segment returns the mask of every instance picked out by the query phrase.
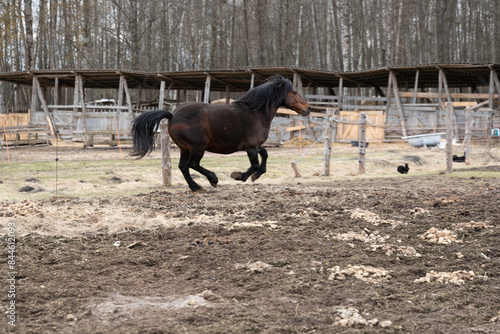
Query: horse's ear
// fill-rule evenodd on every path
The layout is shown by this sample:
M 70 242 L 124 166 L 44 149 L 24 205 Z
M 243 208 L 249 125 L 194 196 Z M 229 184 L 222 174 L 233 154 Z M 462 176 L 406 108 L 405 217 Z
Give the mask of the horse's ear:
M 272 76 L 267 79 L 267 82 L 277 82 L 285 80 L 286 79 L 282 76 L 278 74 Z

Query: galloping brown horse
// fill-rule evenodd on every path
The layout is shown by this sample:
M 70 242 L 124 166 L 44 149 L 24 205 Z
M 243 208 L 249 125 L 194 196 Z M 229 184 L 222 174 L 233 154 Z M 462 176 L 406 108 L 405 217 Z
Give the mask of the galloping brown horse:
M 251 176 L 252 182 L 266 172 L 267 150 L 261 145 L 267 140 L 271 123 L 279 107 L 285 106 L 304 116 L 308 115 L 311 109 L 308 103 L 297 92 L 290 81 L 278 75 L 269 78 L 267 82 L 246 92 L 241 98 L 235 101 L 230 105 L 218 105 L 196 102 L 189 102 L 182 104 L 172 112 L 161 110 L 144 113 L 135 119 L 132 126 L 133 144 L 132 156 L 143 157 L 154 149 L 154 136 L 162 119 L 169 119 L 168 130 L 172 139 L 180 149 L 180 156 L 179 167 L 192 192 L 202 189 L 191 177 L 189 170 L 191 168 L 205 176 L 213 187 L 217 187 L 218 179 L 214 173 L 200 166 L 200 161 L 206 151 L 222 154 L 229 154 L 239 151 L 246 151 L 251 164 L 250 168 L 244 172 L 232 172 L 231 177 L 237 180 L 245 181 Z M 260 164 L 258 157 L 259 153 L 262 159 Z

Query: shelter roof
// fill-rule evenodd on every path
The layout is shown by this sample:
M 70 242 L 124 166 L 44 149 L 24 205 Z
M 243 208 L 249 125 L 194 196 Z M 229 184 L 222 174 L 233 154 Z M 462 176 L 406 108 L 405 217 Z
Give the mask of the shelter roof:
M 491 69 L 500 71 L 500 64 L 423 64 L 407 66 L 394 66 L 367 70 L 351 71 L 331 71 L 301 67 L 289 66 L 272 66 L 240 67 L 233 69 L 220 69 L 166 72 L 155 73 L 127 70 L 45 70 L 21 72 L 0 73 L 0 80 L 18 84 L 31 85 L 35 75 L 43 87 L 51 87 L 55 85 L 55 78 L 59 79 L 59 85 L 70 87 L 74 86 L 74 79 L 76 75 L 82 75 L 85 88 L 95 88 L 118 89 L 121 75 L 125 76 L 129 88 L 159 89 L 161 81 L 166 81 L 167 86 L 173 89 L 204 90 L 207 76 L 211 77 L 210 90 L 215 91 L 245 91 L 249 89 L 253 73 L 255 77 L 255 85 L 262 83 L 267 78 L 275 74 L 280 74 L 292 80 L 295 73 L 299 74 L 304 87 L 338 87 L 340 78 L 343 78 L 343 87 L 387 87 L 390 70 L 394 72 L 400 86 L 413 87 L 418 70 L 419 76 L 419 87 L 424 88 L 438 87 L 440 68 L 445 72 L 449 87 L 477 87 L 489 85 Z

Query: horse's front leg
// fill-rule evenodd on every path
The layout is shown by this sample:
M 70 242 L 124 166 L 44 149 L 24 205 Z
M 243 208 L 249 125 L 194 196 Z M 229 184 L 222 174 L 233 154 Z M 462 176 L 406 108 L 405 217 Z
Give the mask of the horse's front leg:
M 258 149 L 258 153 L 260 154 L 261 158 L 262 159 L 259 167 L 251 176 L 251 178 L 252 182 L 253 182 L 266 172 L 266 166 L 268 155 L 267 151 L 263 146 L 259 146 Z
M 251 175 L 258 170 L 260 166 L 258 158 L 258 148 L 251 148 L 246 150 L 249 159 L 251 164 L 250 168 L 245 172 L 243 173 L 239 172 L 235 172 L 231 173 L 231 178 L 245 182 L 250 176 Z

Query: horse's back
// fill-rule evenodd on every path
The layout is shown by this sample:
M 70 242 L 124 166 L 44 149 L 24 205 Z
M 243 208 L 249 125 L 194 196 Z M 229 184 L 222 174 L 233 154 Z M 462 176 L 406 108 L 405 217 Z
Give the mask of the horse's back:
M 221 105 L 196 102 L 188 102 L 181 105 L 173 111 L 173 116 L 170 123 L 172 139 L 180 146 L 199 146 L 204 145 L 206 150 L 215 153 L 228 154 L 245 149 L 250 146 L 255 147 L 260 145 L 267 138 L 266 134 L 255 128 L 256 123 L 251 113 L 237 109 L 232 105 Z

